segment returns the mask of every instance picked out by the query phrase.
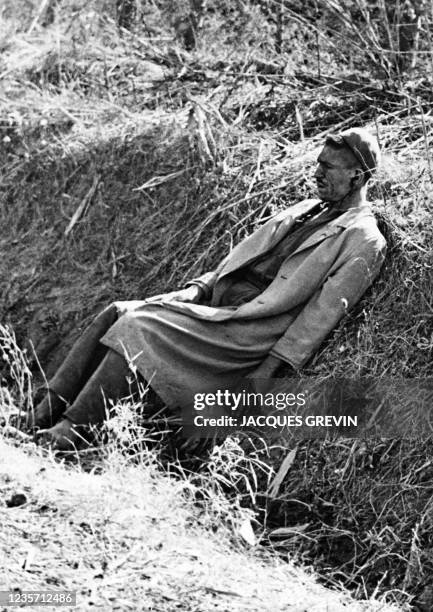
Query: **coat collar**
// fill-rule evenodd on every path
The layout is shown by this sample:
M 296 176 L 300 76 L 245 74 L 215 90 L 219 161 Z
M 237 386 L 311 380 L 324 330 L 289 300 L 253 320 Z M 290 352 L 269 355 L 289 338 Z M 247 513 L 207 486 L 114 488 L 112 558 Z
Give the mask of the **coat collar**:
M 366 202 L 366 204 L 358 207 L 350 208 L 345 212 L 335 219 L 329 222 L 329 225 L 338 226 L 345 228 L 348 227 L 361 218 L 368 216 L 374 217 L 370 204 Z
M 328 222 L 325 226 L 320 228 L 304 241 L 298 247 L 291 255 L 291 257 L 304 250 L 313 246 L 322 241 L 330 236 L 339 232 L 339 228 L 346 228 L 358 222 L 361 218 L 370 216 L 374 219 L 370 206 L 367 204 L 362 206 L 351 208 L 334 219 Z
M 347 227 L 360 218 L 366 216 L 371 216 L 374 218 L 371 208 L 371 204 L 367 202 L 360 206 L 350 208 L 335 219 L 327 223 L 327 225 L 338 226 L 346 228 Z M 283 223 L 284 226 L 285 221 L 290 221 L 293 216 L 295 220 L 311 210 L 316 206 L 321 203 L 321 200 L 316 199 L 312 199 L 301 202 L 293 207 L 289 207 L 281 214 L 285 217 Z M 323 208 L 325 208 L 325 203 L 323 202 Z
M 284 237 L 294 224 L 296 220 L 314 208 L 321 200 L 307 200 L 288 208 L 275 216 L 271 221 L 263 226 L 248 238 L 234 248 L 226 263 L 220 272 L 219 279 L 241 267 L 247 265 L 257 257 L 267 252 Z M 329 236 L 338 232 L 341 227 L 347 227 L 358 220 L 362 216 L 373 216 L 369 205 L 350 209 L 317 230 L 290 255 L 290 258 L 297 253 L 320 242 Z

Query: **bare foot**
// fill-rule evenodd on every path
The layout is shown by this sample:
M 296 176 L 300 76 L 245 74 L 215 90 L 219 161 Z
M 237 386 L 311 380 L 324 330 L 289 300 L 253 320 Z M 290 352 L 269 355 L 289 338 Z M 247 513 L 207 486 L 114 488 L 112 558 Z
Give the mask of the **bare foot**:
M 30 417 L 30 427 L 35 428 L 42 429 L 50 427 L 56 423 L 66 409 L 68 404 L 52 390 L 48 389 L 44 398 L 35 408 Z
M 83 437 L 72 422 L 67 419 L 63 419 L 49 429 L 39 430 L 38 436 L 42 444 L 50 447 L 54 450 L 61 451 L 75 450 L 81 447 L 85 441 Z

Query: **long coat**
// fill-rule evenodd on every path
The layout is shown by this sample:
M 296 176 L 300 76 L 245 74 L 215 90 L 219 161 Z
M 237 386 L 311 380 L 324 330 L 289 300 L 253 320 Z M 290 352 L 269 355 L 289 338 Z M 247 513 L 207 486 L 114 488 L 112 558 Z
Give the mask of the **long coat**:
M 120 318 L 103 339 L 104 344 L 135 359 L 137 367 L 167 403 L 173 403 L 183 389 L 191 390 L 227 383 L 235 375 L 246 376 L 270 353 L 297 369 L 304 365 L 339 321 L 359 299 L 378 274 L 386 253 L 386 243 L 368 205 L 349 210 L 316 231 L 285 259 L 272 283 L 254 299 L 236 307 L 221 307 L 217 304 L 230 282 L 229 275 L 271 249 L 292 229 L 297 219 L 317 204 L 318 200 L 306 200 L 279 213 L 234 248 L 216 269 L 190 281 L 203 287 L 212 296 L 209 304 L 195 304 L 164 300 L 164 295 L 142 301 L 117 302 Z

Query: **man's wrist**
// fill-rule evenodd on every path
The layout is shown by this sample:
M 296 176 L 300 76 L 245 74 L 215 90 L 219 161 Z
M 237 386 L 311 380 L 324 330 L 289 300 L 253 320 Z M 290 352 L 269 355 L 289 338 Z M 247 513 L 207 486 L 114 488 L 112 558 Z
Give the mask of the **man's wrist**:
M 268 355 L 261 364 L 255 371 L 258 376 L 267 377 L 272 377 L 278 368 L 282 361 L 274 356 Z
M 259 367 L 259 371 L 261 370 L 265 375 L 271 377 L 277 370 L 281 363 L 281 360 L 276 357 L 272 355 L 268 355 Z
M 279 367 L 279 365 L 283 362 L 279 358 L 275 356 L 270 354 L 265 360 L 265 363 L 271 367 L 275 367 L 275 369 Z
M 187 284 L 185 288 L 188 289 L 195 288 L 197 291 L 199 298 L 200 298 L 204 297 L 207 293 L 206 289 L 201 283 L 195 282 L 191 282 Z
M 195 287 L 197 291 L 197 299 L 200 300 L 204 297 L 205 293 L 205 292 L 204 288 L 200 285 L 196 285 Z

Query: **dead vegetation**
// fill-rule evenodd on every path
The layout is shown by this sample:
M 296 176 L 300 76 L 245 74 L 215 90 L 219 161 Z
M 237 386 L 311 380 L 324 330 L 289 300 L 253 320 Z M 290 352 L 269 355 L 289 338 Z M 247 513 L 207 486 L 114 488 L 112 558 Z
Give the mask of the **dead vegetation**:
M 384 167 L 372 190 L 376 211 L 390 247 L 383 274 L 362 301 L 337 329 L 307 367 L 304 375 L 319 378 L 371 376 L 389 390 L 407 379 L 429 379 L 432 360 L 432 189 L 430 57 L 427 42 L 409 76 L 397 61 L 380 58 L 380 44 L 370 59 L 351 45 L 352 60 L 346 62 L 320 34 L 320 71 L 314 45 L 319 39 L 305 31 L 304 17 L 286 26 L 298 36 L 291 50 L 275 56 L 272 40 L 274 27 L 255 4 L 237 20 L 216 10 L 206 13 L 195 53 L 188 53 L 178 44 L 172 25 L 159 26 L 163 2 L 147 12 L 146 28 L 119 32 L 111 14 L 65 8 L 48 28 L 35 27 L 29 35 L 30 20 L 22 30 L 12 23 L 11 7 L 3 17 L 9 28 L 3 39 L 0 75 L 5 86 L 0 108 L 1 198 L 0 221 L 8 230 L 0 240 L 3 257 L 0 263 L 0 310 L 3 322 L 12 324 L 22 345 L 33 346 L 49 375 L 91 316 L 109 301 L 144 296 L 181 286 L 189 277 L 218 263 L 226 250 L 273 212 L 314 193 L 310 174 L 324 134 L 354 125 L 366 125 L 376 132 L 385 151 Z M 273 499 L 261 494 L 248 501 L 269 530 L 287 529 L 269 541 L 284 554 L 290 552 L 321 569 L 328 580 L 348 585 L 358 596 L 384 593 L 398 601 L 415 603 L 420 611 L 432 609 L 430 513 L 432 446 L 428 431 L 422 440 L 313 441 L 298 443 L 287 474 Z M 262 460 L 277 469 L 292 446 L 263 451 Z M 403 416 L 412 408 L 410 399 L 393 396 L 388 404 Z
M 209 513 L 198 513 L 193 506 L 195 487 L 185 479 L 177 481 L 161 475 L 147 454 L 147 463 L 137 467 L 126 466 L 116 455 L 100 465 L 100 473 L 87 473 L 79 466 L 64 466 L 27 448 L 26 452 L 1 440 L 0 445 L 0 488 L 8 508 L 2 507 L 1 567 L 3 588 L 52 591 L 63 590 L 77 591 L 77 602 L 81 609 L 135 610 L 140 609 L 170 612 L 176 609 L 252 611 L 271 610 L 297 610 L 301 604 L 319 610 L 362 612 L 368 610 L 388 610 L 378 601 L 370 606 L 350 600 L 348 595 L 326 590 L 294 565 L 282 562 L 263 551 L 260 555 L 246 549 L 239 535 L 235 535 L 236 550 L 221 522 L 211 533 Z M 236 527 L 238 532 L 242 524 L 238 516 Z
M 151 610 L 169 612 L 175 609 L 252 612 L 307 609 L 319 612 L 396 612 L 400 608 L 388 604 L 380 593 L 366 601 L 355 601 L 346 590 L 325 588 L 291 559 L 279 559 L 272 549 L 257 546 L 262 527 L 247 504 L 241 490 L 246 489 L 250 503 L 256 503 L 260 475 L 267 481 L 273 469 L 261 459 L 264 446 L 246 452 L 235 439 L 229 439 L 212 449 L 200 471 L 187 470 L 181 461 L 172 459 L 162 467 L 158 445 L 167 449 L 167 431 L 156 433 L 158 419 L 166 421 L 153 416 L 151 428 L 138 417 L 146 398 L 145 388 L 138 404 L 127 398 L 118 405 L 116 415 L 107 421 L 100 435 L 102 445 L 77 453 L 65 453 L 60 460 L 33 444 L 29 436 L 16 427 L 23 414 L 19 407 L 28 395 L 29 374 L 24 355 L 7 328 L 0 327 L 2 359 L 9 363 L 11 378 L 8 386 L 2 387 L 0 418 L 2 434 L 0 442 L 0 481 L 2 520 L 0 539 L 2 587 L 12 591 L 31 590 L 76 592 L 77 604 L 81 609 Z

